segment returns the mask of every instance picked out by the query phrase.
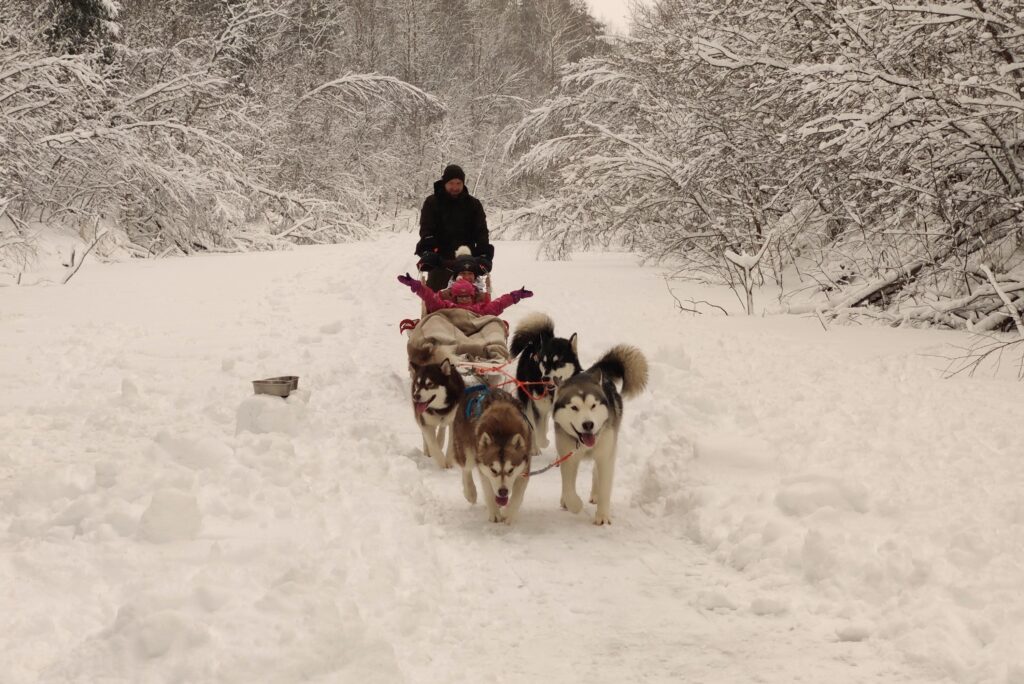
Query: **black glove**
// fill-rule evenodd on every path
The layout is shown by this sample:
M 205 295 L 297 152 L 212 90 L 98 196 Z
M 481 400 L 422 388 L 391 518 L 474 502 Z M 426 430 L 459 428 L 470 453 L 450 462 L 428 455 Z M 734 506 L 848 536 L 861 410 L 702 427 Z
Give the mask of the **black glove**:
M 431 235 L 423 237 L 419 240 L 414 248 L 414 254 L 420 255 L 424 252 L 430 251 L 431 252 L 439 251 L 439 246 L 435 237 Z
M 510 295 L 515 303 L 517 303 L 523 299 L 533 297 L 533 292 L 522 287 L 518 290 L 511 292 Z
M 485 257 L 477 257 L 477 263 L 483 274 L 490 273 L 492 269 L 492 261 Z
M 442 263 L 442 259 L 438 253 L 430 251 L 425 251 L 420 254 L 420 258 L 417 264 L 417 269 L 421 271 L 427 271 L 434 270 L 441 267 Z

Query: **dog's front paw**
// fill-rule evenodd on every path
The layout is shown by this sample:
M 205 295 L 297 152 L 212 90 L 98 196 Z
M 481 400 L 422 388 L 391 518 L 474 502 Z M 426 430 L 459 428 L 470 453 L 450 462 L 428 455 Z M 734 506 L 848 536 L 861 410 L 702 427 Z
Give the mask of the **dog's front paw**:
M 612 521 L 610 514 L 604 513 L 606 514 L 596 514 L 593 523 L 599 526 L 607 525 L 611 525 Z
M 572 494 L 568 496 L 563 495 L 561 502 L 561 506 L 574 514 L 578 513 L 582 510 L 583 504 L 582 500 L 577 494 Z
M 495 523 L 506 522 L 506 519 L 502 516 L 500 512 L 489 514 L 489 522 Z
M 475 504 L 477 500 L 477 493 L 475 485 L 471 482 L 468 484 L 464 484 L 463 490 L 464 492 L 464 496 L 468 503 Z

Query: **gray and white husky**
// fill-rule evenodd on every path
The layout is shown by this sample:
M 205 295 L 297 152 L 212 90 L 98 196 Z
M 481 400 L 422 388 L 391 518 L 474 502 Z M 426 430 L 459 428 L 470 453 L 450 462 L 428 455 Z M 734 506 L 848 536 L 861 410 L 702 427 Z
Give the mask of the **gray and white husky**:
M 563 382 L 557 390 L 554 404 L 555 442 L 559 455 L 572 454 L 561 466 L 562 489 L 561 494 L 561 506 L 576 514 L 582 509 L 583 503 L 576 491 L 576 478 L 580 462 L 584 458 L 594 458 L 594 465 L 590 502 L 597 504 L 594 525 L 611 524 L 610 503 L 618 436 L 623 410 L 622 396 L 630 397 L 639 393 L 645 388 L 648 378 L 648 364 L 640 349 L 627 345 L 618 345 L 607 352 L 593 366 Z M 622 382 L 621 396 L 615 383 Z

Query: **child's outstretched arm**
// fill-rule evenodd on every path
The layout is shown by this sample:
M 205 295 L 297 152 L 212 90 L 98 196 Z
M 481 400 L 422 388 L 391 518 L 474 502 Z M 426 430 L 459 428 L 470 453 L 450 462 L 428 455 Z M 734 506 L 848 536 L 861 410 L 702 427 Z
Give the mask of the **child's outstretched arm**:
M 398 281 L 410 288 L 410 290 L 420 298 L 427 303 L 428 307 L 439 308 L 444 308 L 446 303 L 428 286 L 406 273 L 404 276 L 398 276 Z
M 522 300 L 533 296 L 533 292 L 524 288 L 505 294 L 482 305 L 480 311 L 485 314 L 499 316 L 505 309 Z

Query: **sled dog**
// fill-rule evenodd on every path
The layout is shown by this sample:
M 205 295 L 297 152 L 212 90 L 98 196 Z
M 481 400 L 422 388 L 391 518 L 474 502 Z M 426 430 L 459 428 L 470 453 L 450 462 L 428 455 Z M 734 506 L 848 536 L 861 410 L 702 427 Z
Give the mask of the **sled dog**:
M 476 503 L 477 492 L 473 476 L 474 469 L 480 475 L 489 518 L 493 522 L 512 523 L 520 507 L 527 486 L 531 460 L 532 429 L 518 402 L 511 394 L 499 389 L 490 389 L 482 384 L 467 387 L 456 411 L 453 423 L 454 451 L 455 460 L 462 468 L 463 490 L 466 501 Z
M 566 380 L 582 371 L 577 354 L 577 336 L 574 332 L 568 339 L 554 336 L 554 323 L 548 315 L 541 313 L 534 313 L 523 318 L 517 326 L 510 345 L 511 355 L 519 357 L 516 373 L 517 380 L 527 386 L 519 385 L 518 396 L 525 409 L 534 431 L 533 454 L 539 454 L 541 449 L 548 446 L 549 421 L 553 406 L 554 389 Z
M 456 410 L 465 390 L 464 380 L 447 358 L 440 363 L 430 363 L 423 365 L 409 364 L 412 377 L 411 396 L 415 417 L 423 436 L 424 452 L 441 468 L 451 467 L 455 463 L 452 438 L 448 440 L 448 447 L 446 453 L 442 452 L 446 429 L 451 424 Z
M 648 378 L 648 364 L 640 349 L 626 345 L 618 345 L 602 356 L 600 360 L 588 369 L 563 382 L 557 390 L 553 414 L 555 426 L 555 444 L 560 456 L 573 453 L 560 467 L 562 480 L 561 505 L 573 513 L 578 513 L 584 504 L 576 492 L 576 477 L 581 458 L 594 458 L 594 465 L 590 502 L 597 504 L 594 525 L 611 524 L 610 503 L 618 435 L 622 417 L 622 396 L 630 397 L 639 393 L 645 388 Z M 622 381 L 621 395 L 614 384 Z

